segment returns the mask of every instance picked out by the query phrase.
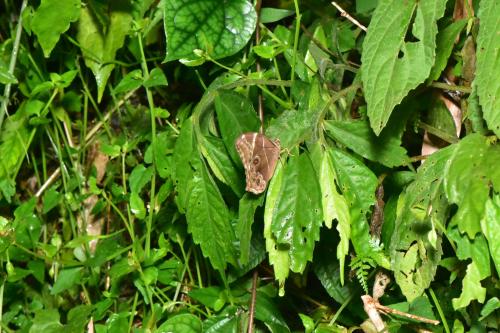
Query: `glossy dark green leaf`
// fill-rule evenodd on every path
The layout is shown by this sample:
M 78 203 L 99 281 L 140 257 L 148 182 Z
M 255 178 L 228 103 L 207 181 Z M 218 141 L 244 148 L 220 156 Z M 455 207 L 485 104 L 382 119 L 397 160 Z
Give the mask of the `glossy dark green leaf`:
M 195 289 L 189 292 L 189 296 L 206 306 L 218 312 L 226 302 L 225 296 L 223 288 L 216 286 L 212 287 L 203 288 L 199 289 Z
M 33 31 L 37 36 L 40 44 L 44 52 L 45 57 L 49 57 L 52 51 L 59 39 L 61 34 L 68 30 L 71 22 L 77 21 L 80 15 L 81 0 L 75 0 L 60 1 L 56 0 L 42 0 L 40 6 L 36 9 L 31 22 L 31 27 Z
M 202 333 L 202 324 L 199 318 L 191 314 L 185 313 L 171 317 L 160 326 L 158 327 L 157 332 L 160 333 L 169 333 L 173 332 L 180 333 Z
M 281 195 L 278 198 L 272 214 L 272 224 L 271 229 L 275 237 L 278 244 L 289 246 L 290 265 L 290 269 L 295 272 L 301 272 L 305 269 L 306 263 L 312 259 L 315 242 L 319 239 L 319 230 L 323 221 L 321 199 L 321 191 L 316 174 L 309 156 L 306 152 L 300 155 L 291 156 L 284 168 L 283 173 L 283 178 L 280 190 Z
M 460 232 L 466 232 L 470 238 L 474 238 L 475 234 L 481 231 L 480 221 L 485 215 L 485 206 L 492 186 L 496 191 L 500 191 L 500 168 L 496 167 L 500 162 L 500 146 L 489 143 L 486 137 L 475 134 L 467 136 L 458 143 L 444 170 L 444 187 L 446 195 L 449 201 L 458 205 L 458 209 L 451 222 L 458 224 Z
M 232 159 L 239 165 L 241 165 L 240 159 L 235 147 L 235 141 L 242 133 L 249 132 L 254 132 L 258 131 L 260 124 L 257 114 L 250 101 L 242 95 L 234 92 L 226 91 L 220 91 L 215 97 L 215 108 L 223 141 Z
M 217 137 L 207 136 L 200 139 L 200 149 L 215 176 L 221 181 L 230 187 L 237 196 L 242 196 L 245 188 L 244 181 L 243 172 L 237 170 L 227 151 L 223 141 Z
M 167 39 L 167 61 L 183 58 L 191 59 L 195 58 L 193 51 L 197 49 L 205 51 L 214 59 L 230 56 L 242 49 L 250 39 L 254 31 L 257 19 L 255 11 L 251 3 L 245 0 L 235 0 L 228 2 L 213 0 L 166 0 L 164 4 L 164 22 Z
M 378 162 L 388 167 L 398 166 L 407 164 L 409 160 L 405 149 L 401 145 L 402 126 L 399 130 L 395 128 L 386 130 L 378 138 L 372 131 L 367 121 L 360 120 L 354 121 L 331 121 L 325 121 L 324 125 L 329 135 L 337 141 L 348 147 L 361 156 L 373 161 Z
M 82 8 L 78 25 L 77 39 L 80 45 L 86 66 L 89 67 L 94 75 L 98 89 L 98 101 L 100 101 L 103 95 L 109 78 L 115 66 L 114 62 L 116 53 L 124 44 L 125 38 L 130 31 L 132 19 L 130 2 L 127 0 L 117 0 L 105 4 L 104 8 L 100 8 L 96 12 L 106 18 L 105 28 L 96 19 L 90 5 Z
M 262 205 L 264 200 L 264 196 L 257 196 L 247 193 L 239 200 L 239 211 L 238 222 L 236 228 L 238 238 L 240 242 L 240 263 L 243 265 L 247 264 L 250 257 L 251 244 L 252 234 L 252 227 L 254 220 L 254 215 L 257 208 Z
M 494 298 L 489 299 L 484 306 L 481 311 L 481 314 L 480 321 L 484 319 L 488 316 L 494 311 L 499 308 L 500 308 L 500 300 L 496 297 L 492 297 Z
M 82 269 L 81 267 L 77 267 L 71 268 L 61 270 L 52 288 L 51 293 L 53 296 L 72 287 L 77 284 L 81 283 Z
M 236 264 L 236 256 L 234 244 L 235 236 L 231 223 L 228 209 L 217 186 L 200 157 L 194 157 L 192 162 L 195 169 L 190 180 L 186 215 L 188 224 L 188 229 L 192 235 L 195 242 L 200 245 L 204 256 L 208 257 L 213 267 L 221 271 L 225 269 L 227 263 Z
M 265 294 L 260 292 L 257 292 L 256 302 L 255 307 L 255 318 L 262 322 L 268 327 L 271 332 L 276 333 L 289 333 L 290 331 L 286 323 L 272 299 Z

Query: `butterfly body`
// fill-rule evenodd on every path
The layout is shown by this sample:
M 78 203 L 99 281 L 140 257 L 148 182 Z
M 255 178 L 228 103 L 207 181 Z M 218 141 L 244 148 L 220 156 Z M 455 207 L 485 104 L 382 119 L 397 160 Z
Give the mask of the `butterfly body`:
M 255 132 L 248 132 L 239 136 L 235 143 L 236 149 L 242 161 L 245 170 L 246 180 L 246 191 L 256 194 L 260 194 L 265 190 L 270 179 L 273 175 L 279 158 L 280 150 L 280 144 L 279 140 L 272 140 L 268 138 L 263 134 Z

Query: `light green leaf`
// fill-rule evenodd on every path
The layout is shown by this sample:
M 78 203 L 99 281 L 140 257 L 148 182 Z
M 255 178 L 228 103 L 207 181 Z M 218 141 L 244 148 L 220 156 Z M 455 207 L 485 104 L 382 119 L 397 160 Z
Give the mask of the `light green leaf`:
M 358 154 L 370 160 L 378 162 L 388 167 L 398 166 L 407 164 L 409 160 L 405 149 L 401 147 L 401 137 L 402 131 L 394 129 L 384 131 L 379 137 L 375 136 L 367 121 L 335 121 L 331 120 L 324 122 L 325 129 L 334 139 L 351 149 Z
M 487 317 L 494 311 L 499 308 L 500 308 L 500 300 L 496 297 L 492 297 L 494 298 L 489 299 L 484 306 L 481 311 L 481 316 L 479 319 L 479 321 L 483 320 Z
M 456 243 L 456 255 L 458 259 L 463 260 L 471 259 L 475 262 L 479 272 L 480 279 L 483 279 L 491 275 L 490 260 L 487 241 L 482 234 L 477 234 L 474 239 L 470 239 L 467 235 L 461 235 L 456 226 L 450 226 L 447 231 L 447 237 Z
M 345 257 L 348 253 L 351 228 L 350 227 L 350 216 L 348 204 L 346 200 L 337 190 L 337 185 L 338 181 L 333 164 L 333 157 L 330 150 L 326 150 L 322 155 L 321 163 L 319 173 L 319 181 L 321 188 L 322 196 L 323 218 L 327 227 L 331 228 L 333 219 L 337 220 L 337 226 L 336 228 L 340 237 L 340 241 L 337 247 L 337 251 L 336 255 L 339 260 L 340 268 L 340 276 L 341 284 L 344 285 L 344 273 Z
M 461 32 L 467 23 L 467 20 L 463 19 L 464 20 L 459 20 L 452 23 L 448 26 L 438 33 L 436 40 L 436 56 L 435 63 L 431 70 L 429 77 L 429 81 L 433 81 L 437 80 L 446 66 L 449 58 L 453 49 L 457 35 Z
M 146 216 L 146 211 L 144 203 L 142 199 L 137 192 L 132 192 L 130 195 L 130 209 L 132 213 L 133 214 L 139 219 L 144 219 Z
M 267 191 L 264 215 L 264 229 L 263 233 L 265 238 L 266 245 L 266 249 L 269 254 L 269 263 L 273 266 L 275 278 L 279 284 L 279 292 L 280 296 L 284 296 L 284 287 L 285 281 L 289 274 L 289 264 L 290 260 L 288 252 L 288 249 L 280 247 L 271 231 L 271 227 L 273 220 L 274 212 L 281 194 L 281 189 L 283 182 L 283 169 L 281 163 L 278 163 L 274 175 L 271 180 Z
M 100 102 L 104 92 L 108 80 L 114 67 L 114 62 L 116 53 L 123 45 L 130 28 L 132 20 L 131 12 L 132 8 L 127 0 L 110 1 L 100 15 L 105 15 L 107 20 L 107 26 L 101 25 L 94 15 L 90 6 L 82 7 L 78 28 L 77 39 L 80 45 L 86 66 L 90 68 L 95 77 L 98 89 L 98 101 Z
M 468 265 L 466 273 L 462 283 L 462 292 L 459 298 L 452 299 L 452 305 L 455 310 L 467 307 L 471 301 L 476 300 L 481 303 L 483 303 L 485 299 L 486 295 L 486 289 L 481 286 L 480 280 L 480 276 L 479 269 L 474 261 Z
M 240 199 L 239 204 L 239 214 L 237 228 L 236 226 L 238 238 L 240 241 L 240 262 L 242 265 L 246 265 L 250 257 L 251 242 L 252 236 L 252 225 L 254 221 L 254 217 L 255 211 L 258 207 L 262 205 L 264 200 L 264 196 L 256 196 L 249 193 L 245 193 L 245 195 Z
M 121 93 L 130 91 L 136 89 L 142 85 L 143 79 L 142 74 L 142 70 L 138 69 L 136 69 L 126 74 L 115 88 L 114 91 L 116 93 Z
M 312 163 L 308 154 L 304 153 L 303 154 L 290 157 L 283 171 L 283 179 L 279 196 L 274 209 L 271 229 L 275 237 L 278 244 L 289 246 L 290 265 L 290 269 L 295 272 L 303 272 L 307 262 L 312 259 L 315 242 L 319 239 L 319 230 L 321 226 L 322 219 L 321 192 Z
M 429 285 L 433 279 L 442 254 L 441 243 L 441 233 L 433 228 L 433 224 L 438 223 L 444 226 L 447 216 L 447 209 L 448 205 L 444 197 L 442 188 L 443 176 L 443 169 L 454 150 L 454 145 L 432 154 L 419 169 L 416 178 L 399 198 L 395 225 L 391 241 L 390 250 L 392 260 L 391 264 L 396 280 L 407 300 L 411 301 L 422 294 Z M 433 243 L 429 240 L 429 232 L 435 232 Z
M 467 136 L 458 143 L 455 150 L 444 170 L 444 188 L 449 201 L 458 205 L 458 210 L 454 216 L 451 223 L 458 225 L 460 232 L 466 232 L 471 240 L 481 229 L 480 222 L 483 218 L 485 213 L 485 204 L 491 191 L 490 184 L 498 191 L 500 191 L 500 168 L 496 167 L 500 164 L 500 146 L 488 143 L 486 138 L 477 134 L 473 134 Z
M 67 0 L 63 1 L 55 0 L 42 0 L 40 5 L 32 16 L 31 27 L 33 31 L 37 36 L 39 42 L 43 50 L 45 58 L 49 58 L 51 52 L 57 43 L 60 37 L 60 35 L 68 30 L 71 22 L 77 21 L 80 15 L 80 0 Z
M 144 87 L 149 88 L 159 86 L 165 86 L 168 84 L 167 79 L 162 70 L 161 69 L 156 67 L 150 71 L 149 76 L 143 83 Z
M 59 273 L 50 293 L 51 295 L 55 295 L 70 288 L 79 283 L 81 283 L 81 279 L 82 269 L 81 267 L 72 268 L 64 269 Z
M 295 12 L 291 10 L 275 8 L 271 8 L 263 7 L 265 8 L 261 8 L 260 15 L 260 22 L 264 24 L 267 23 L 271 23 L 276 22 L 286 17 L 293 15 Z
M 190 181 L 186 215 L 188 226 L 188 230 L 192 234 L 194 242 L 200 245 L 204 256 L 208 257 L 213 267 L 221 272 L 225 270 L 227 263 L 236 264 L 236 257 L 234 243 L 235 237 L 230 220 L 228 209 L 217 186 L 214 181 L 201 158 L 193 156 L 191 162 L 195 170 Z
M 481 227 L 482 231 L 488 242 L 490 253 L 496 268 L 498 274 L 500 274 L 500 208 L 500 196 L 496 195 L 493 199 L 489 199 L 486 203 L 485 211 L 485 215 L 481 222 Z
M 153 168 L 146 168 L 143 164 L 139 164 L 131 171 L 128 181 L 129 181 L 129 185 L 131 192 L 139 193 L 151 180 L 153 173 Z
M 500 39 L 498 35 L 500 30 L 500 2 L 496 0 L 481 0 L 478 15 L 480 25 L 477 40 L 477 52 L 476 75 L 473 84 L 477 86 L 477 92 L 481 106 L 483 107 L 483 114 L 489 128 L 500 138 L 500 76 L 496 74 L 500 73 Z
M 45 333 L 57 333 L 63 331 L 64 329 L 63 325 L 60 322 L 60 317 L 59 313 L 57 309 L 42 309 L 35 311 L 35 316 L 33 321 L 33 325 L 30 327 L 29 332 L 32 333 L 44 332 Z
M 183 58 L 192 59 L 197 58 L 193 52 L 197 49 L 207 52 L 209 56 L 215 59 L 226 57 L 234 54 L 243 48 L 251 37 L 255 29 L 257 18 L 255 10 L 250 2 L 243 0 L 224 1 L 212 0 L 165 0 L 164 24 L 167 41 L 167 61 Z
M 159 333 L 169 333 L 173 332 L 180 333 L 202 333 L 202 323 L 199 318 L 194 315 L 187 313 L 172 316 L 160 326 L 156 331 Z
M 445 8 L 446 0 L 410 0 L 406 1 L 394 0 L 380 0 L 368 28 L 368 32 L 363 44 L 362 63 L 362 78 L 368 109 L 368 115 L 372 129 L 378 135 L 385 126 L 395 106 L 400 103 L 410 90 L 415 88 L 427 78 L 434 63 L 436 43 L 435 39 L 437 32 L 436 21 L 442 17 Z M 414 23 L 411 29 L 411 35 L 418 40 L 413 42 L 404 42 L 414 15 L 415 15 Z
M 375 203 L 375 190 L 378 184 L 377 178 L 370 169 L 365 166 L 362 162 L 351 155 L 338 149 L 330 150 L 331 160 L 337 176 L 337 180 L 339 188 L 349 207 L 350 223 L 351 228 L 350 233 L 350 238 L 357 255 L 372 257 L 378 261 L 379 265 L 388 266 L 377 252 L 379 251 L 371 245 L 371 238 L 369 232 L 369 227 L 366 215 L 369 211 L 370 207 Z
M 18 82 L 16 77 L 8 71 L 8 67 L 6 66 L 0 61 L 0 84 L 17 84 L 17 82 Z

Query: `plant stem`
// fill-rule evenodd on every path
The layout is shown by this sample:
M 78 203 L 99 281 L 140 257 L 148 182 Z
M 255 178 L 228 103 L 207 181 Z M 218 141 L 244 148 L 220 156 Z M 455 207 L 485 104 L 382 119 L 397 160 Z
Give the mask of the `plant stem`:
M 10 61 L 8 73 L 13 75 L 16 64 L 22 30 L 22 15 L 25 8 L 27 4 L 27 0 L 23 0 L 20 11 L 18 25 L 17 24 L 16 34 Z M 5 86 L 2 104 L 0 110 L 0 135 L 2 132 L 2 128 L 4 117 L 7 112 L 7 107 L 9 103 L 11 87 L 11 83 L 7 83 Z

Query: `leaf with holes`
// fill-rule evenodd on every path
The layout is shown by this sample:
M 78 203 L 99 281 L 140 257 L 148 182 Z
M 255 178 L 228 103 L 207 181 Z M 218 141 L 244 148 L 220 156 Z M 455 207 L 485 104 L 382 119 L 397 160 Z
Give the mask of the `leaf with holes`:
M 319 238 L 319 230 L 323 221 L 321 201 L 321 190 L 309 155 L 305 153 L 299 155 L 295 151 L 295 156 L 291 156 L 288 161 L 283 170 L 283 178 L 278 198 L 272 214 L 272 223 L 271 230 L 278 244 L 289 247 L 290 265 L 290 269 L 295 272 L 303 272 L 306 264 L 312 257 L 315 243 Z
M 216 59 L 233 55 L 244 47 L 251 37 L 255 29 L 257 17 L 254 9 L 251 3 L 245 0 L 220 1 L 216 0 L 166 0 L 164 4 L 164 26 L 167 39 L 167 61 L 175 60 L 183 58 L 190 59 L 196 59 L 196 55 L 192 52 L 197 49 L 205 51 L 211 57 Z
M 371 20 L 366 37 L 363 44 L 362 63 L 362 78 L 368 109 L 368 115 L 372 129 L 378 135 L 385 126 L 395 106 L 399 104 L 410 91 L 426 80 L 435 61 L 435 54 L 437 27 L 436 21 L 442 17 L 445 8 L 446 0 L 381 0 L 378 5 Z M 415 17 L 411 30 L 412 37 L 417 41 L 404 41 L 414 17 Z
M 397 282 L 409 302 L 421 295 L 433 279 L 442 254 L 441 243 L 441 236 L 434 227 L 435 224 L 444 225 L 446 221 L 448 204 L 443 192 L 443 170 L 454 150 L 454 145 L 432 154 L 419 169 L 416 178 L 401 195 L 398 202 L 397 215 L 390 247 L 392 261 L 391 265 Z M 430 236 L 434 234 L 436 239 L 431 242 Z

